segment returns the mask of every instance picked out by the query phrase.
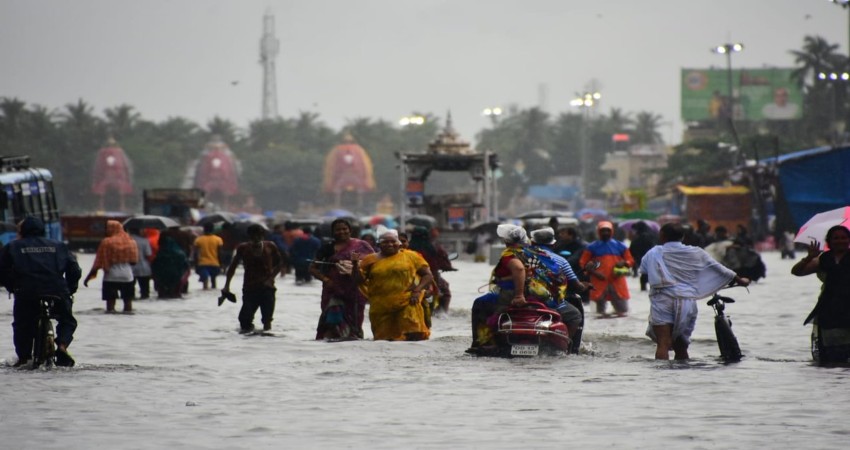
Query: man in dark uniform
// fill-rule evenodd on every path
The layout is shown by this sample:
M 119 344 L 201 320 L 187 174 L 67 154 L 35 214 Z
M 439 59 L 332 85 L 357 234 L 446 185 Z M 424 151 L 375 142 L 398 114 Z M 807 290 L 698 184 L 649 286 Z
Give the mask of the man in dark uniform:
M 39 296 L 48 295 L 57 297 L 54 303 L 52 312 L 58 323 L 56 341 L 56 366 L 73 366 L 75 362 L 66 349 L 72 342 L 77 323 L 72 313 L 72 294 L 76 292 L 81 274 L 81 270 L 74 256 L 64 243 L 46 238 L 44 224 L 39 218 L 28 217 L 19 224 L 20 238 L 9 243 L 0 253 L 0 283 L 15 295 L 13 310 L 13 338 L 18 360 L 15 366 L 26 365 L 32 356 L 32 349 L 40 307 Z

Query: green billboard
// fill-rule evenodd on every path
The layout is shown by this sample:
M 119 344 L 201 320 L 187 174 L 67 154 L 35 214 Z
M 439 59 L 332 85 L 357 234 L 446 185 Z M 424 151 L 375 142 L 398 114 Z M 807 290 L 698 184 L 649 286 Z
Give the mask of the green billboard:
M 802 91 L 791 78 L 792 69 L 782 68 L 767 68 L 763 69 L 740 69 L 732 70 L 732 95 L 734 102 L 729 102 L 729 71 L 722 69 L 681 69 L 681 114 L 684 121 L 722 120 L 731 115 L 736 120 L 752 121 L 769 120 L 792 120 L 802 118 Z

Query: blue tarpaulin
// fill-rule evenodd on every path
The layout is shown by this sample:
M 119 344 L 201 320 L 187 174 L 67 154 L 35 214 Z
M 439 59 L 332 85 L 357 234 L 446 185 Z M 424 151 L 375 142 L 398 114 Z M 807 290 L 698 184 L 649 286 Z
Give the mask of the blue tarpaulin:
M 767 164 L 774 163 L 778 165 L 779 179 L 791 218 L 798 227 L 814 215 L 818 213 L 850 205 L 850 146 L 843 147 L 821 147 L 788 154 L 762 161 Z

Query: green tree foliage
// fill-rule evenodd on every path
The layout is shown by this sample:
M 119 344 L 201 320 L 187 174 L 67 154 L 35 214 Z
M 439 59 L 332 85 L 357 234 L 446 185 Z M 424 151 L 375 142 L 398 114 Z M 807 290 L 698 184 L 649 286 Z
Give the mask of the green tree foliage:
M 369 118 L 356 118 L 348 121 L 346 128 L 352 135 L 357 143 L 361 145 L 369 154 L 373 164 L 376 184 L 378 192 L 375 198 L 379 198 L 386 194 L 390 194 L 396 204 L 402 201 L 400 183 L 399 160 L 396 154 L 403 153 L 421 153 L 427 150 L 428 143 L 436 137 L 440 126 L 439 119 L 430 114 L 420 113 L 413 113 L 413 115 L 424 117 L 426 121 L 421 125 L 410 125 L 398 128 L 391 123 L 383 120 L 374 121 Z
M 668 159 L 668 168 L 663 175 L 663 183 L 667 184 L 688 183 L 688 181 L 697 178 L 718 177 L 723 178 L 728 170 L 732 167 L 738 156 L 734 152 L 734 147 L 730 145 L 718 145 L 718 141 L 710 140 L 701 140 L 681 144 L 675 147 Z
M 821 79 L 820 74 L 838 73 L 850 71 L 847 57 L 837 53 L 839 45 L 830 43 L 820 36 L 805 36 L 802 50 L 794 50 L 790 52 L 794 57 L 797 68 L 791 75 L 803 89 L 805 94 L 804 105 L 803 131 L 810 141 L 818 139 L 829 142 L 837 122 L 843 122 L 846 126 L 847 116 L 848 82 L 841 80 Z
M 662 116 L 646 111 L 641 111 L 636 115 L 635 126 L 632 136 L 631 142 L 635 144 L 657 144 L 663 141 L 659 128 L 661 127 Z
M 317 195 L 321 187 L 324 155 L 317 151 L 307 151 L 295 147 L 290 144 L 281 144 L 261 149 L 242 159 L 243 169 L 242 186 L 244 190 L 254 195 L 257 202 L 266 210 L 297 210 L 300 202 L 317 203 Z

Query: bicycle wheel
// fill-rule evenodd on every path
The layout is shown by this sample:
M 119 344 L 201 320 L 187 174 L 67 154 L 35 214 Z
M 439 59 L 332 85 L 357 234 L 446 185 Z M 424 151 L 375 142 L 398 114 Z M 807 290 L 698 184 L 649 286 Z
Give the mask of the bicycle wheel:
M 715 328 L 719 350 L 724 361 L 731 362 L 738 361 L 743 357 L 737 340 L 732 330 L 730 321 L 725 316 L 717 316 L 715 319 Z
M 33 368 L 40 367 L 43 363 L 48 367 L 53 365 L 54 346 L 55 344 L 54 340 L 53 325 L 49 318 L 45 317 L 39 317 L 36 328 L 36 334 L 34 338 L 33 353 Z

